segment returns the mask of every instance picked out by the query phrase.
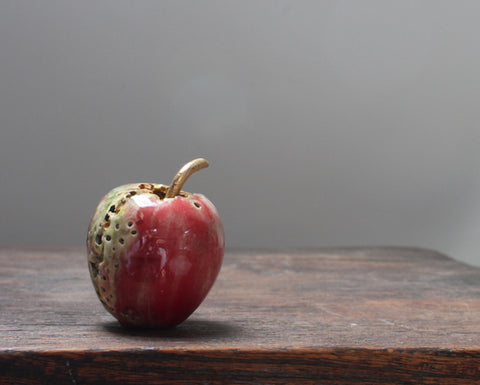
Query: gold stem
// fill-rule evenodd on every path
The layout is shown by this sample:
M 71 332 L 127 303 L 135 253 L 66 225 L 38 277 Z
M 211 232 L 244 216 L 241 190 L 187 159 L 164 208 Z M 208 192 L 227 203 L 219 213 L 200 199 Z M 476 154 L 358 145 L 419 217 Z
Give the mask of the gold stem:
M 199 158 L 191 161 L 183 166 L 178 172 L 173 179 L 166 194 L 165 198 L 172 198 L 179 194 L 184 184 L 189 177 L 194 173 L 200 170 L 209 166 L 209 162 L 203 158 Z

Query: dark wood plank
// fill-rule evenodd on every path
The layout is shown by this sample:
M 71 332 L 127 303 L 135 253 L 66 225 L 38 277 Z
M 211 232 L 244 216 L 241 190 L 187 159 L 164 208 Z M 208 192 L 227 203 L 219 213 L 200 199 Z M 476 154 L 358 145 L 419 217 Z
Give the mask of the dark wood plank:
M 19 249 L 0 249 L 0 384 L 7 384 L 212 383 L 426 384 L 480 384 L 480 269 L 467 266 L 433 251 L 402 248 L 344 248 L 296 251 L 232 251 L 227 254 L 218 280 L 208 298 L 189 320 L 176 328 L 164 331 L 125 330 L 105 311 L 97 299 L 89 280 L 86 258 L 82 249 Z

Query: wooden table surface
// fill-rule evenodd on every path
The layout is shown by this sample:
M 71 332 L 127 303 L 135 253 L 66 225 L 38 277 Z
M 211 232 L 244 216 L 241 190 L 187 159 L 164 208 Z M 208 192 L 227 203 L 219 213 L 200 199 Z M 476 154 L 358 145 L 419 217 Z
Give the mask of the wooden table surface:
M 206 300 L 189 319 L 176 328 L 164 331 L 125 330 L 101 307 L 90 281 L 84 249 L 77 248 L 33 249 L 10 248 L 0 250 L 0 384 L 127 384 L 246 383 L 381 384 L 480 384 L 480 269 L 468 266 L 433 251 L 408 248 L 343 248 L 294 251 L 271 251 L 239 250 L 227 252 L 219 278 Z

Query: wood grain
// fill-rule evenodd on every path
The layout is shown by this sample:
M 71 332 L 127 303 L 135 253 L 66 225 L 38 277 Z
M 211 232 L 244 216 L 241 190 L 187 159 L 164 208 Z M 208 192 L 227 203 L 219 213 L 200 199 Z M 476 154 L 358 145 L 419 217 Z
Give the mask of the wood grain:
M 266 251 L 240 250 L 228 252 L 218 280 L 207 299 L 188 321 L 173 329 L 162 331 L 125 330 L 102 308 L 90 282 L 84 250 L 75 248 L 41 249 L 20 249 L 0 249 L 0 384 L 104 384 L 221 383 L 388 384 L 480 384 L 480 269 L 464 265 L 434 251 L 404 248 L 344 248 L 295 251 Z

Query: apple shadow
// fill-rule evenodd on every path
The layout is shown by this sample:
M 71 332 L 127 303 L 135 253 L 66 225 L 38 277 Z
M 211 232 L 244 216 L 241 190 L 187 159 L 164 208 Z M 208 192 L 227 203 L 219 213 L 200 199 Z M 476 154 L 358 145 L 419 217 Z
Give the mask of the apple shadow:
M 107 332 L 121 336 L 154 339 L 168 339 L 189 340 L 193 341 L 198 340 L 209 340 L 214 339 L 218 340 L 237 337 L 241 334 L 241 327 L 228 322 L 199 319 L 188 319 L 181 324 L 171 328 L 158 330 L 154 329 L 128 328 L 123 327 L 116 321 L 107 322 L 102 324 L 103 329 Z

